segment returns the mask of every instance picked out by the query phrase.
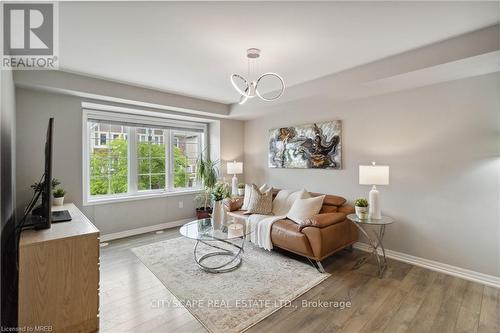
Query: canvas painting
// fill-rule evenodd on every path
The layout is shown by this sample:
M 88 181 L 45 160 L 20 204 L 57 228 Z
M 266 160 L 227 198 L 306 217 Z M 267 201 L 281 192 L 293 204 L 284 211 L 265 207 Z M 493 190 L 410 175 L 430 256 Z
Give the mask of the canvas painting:
M 322 122 L 305 125 L 286 127 L 271 129 L 269 135 L 269 168 L 305 168 L 328 169 L 341 169 L 341 150 L 342 146 L 341 137 L 341 121 L 336 120 L 334 121 Z

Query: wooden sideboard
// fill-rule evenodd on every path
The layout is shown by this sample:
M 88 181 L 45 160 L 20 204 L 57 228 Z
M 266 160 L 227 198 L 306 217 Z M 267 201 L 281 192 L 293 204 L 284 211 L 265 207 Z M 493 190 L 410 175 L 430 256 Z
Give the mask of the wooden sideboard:
M 50 229 L 40 230 L 27 230 L 22 232 L 19 248 L 19 327 L 29 327 L 36 331 L 36 327 L 49 326 L 53 332 L 94 332 L 98 330 L 99 324 L 98 312 L 99 304 L 99 231 L 74 204 L 69 203 L 58 207 L 53 207 L 53 210 L 68 210 L 72 217 L 72 221 L 53 224 Z

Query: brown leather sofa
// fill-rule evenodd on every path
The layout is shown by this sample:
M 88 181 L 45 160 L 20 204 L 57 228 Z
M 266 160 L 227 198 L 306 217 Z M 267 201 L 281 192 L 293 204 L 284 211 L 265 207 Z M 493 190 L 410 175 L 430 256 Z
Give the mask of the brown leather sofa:
M 326 195 L 320 213 L 308 219 L 305 225 L 300 225 L 288 219 L 276 221 L 272 226 L 271 233 L 271 239 L 274 247 L 280 248 L 300 255 L 308 258 L 316 267 L 320 272 L 324 272 L 321 260 L 345 248 L 350 247 L 358 240 L 358 229 L 345 216 L 354 212 L 354 207 L 345 204 L 347 200 L 339 196 L 331 195 Z M 225 201 L 225 207 L 229 216 L 235 218 L 244 219 L 249 215 L 244 215 L 244 211 L 238 210 L 234 210 L 241 208 L 242 200 Z M 313 196 L 324 195 L 317 193 L 309 193 Z M 274 190 L 273 197 L 280 191 Z

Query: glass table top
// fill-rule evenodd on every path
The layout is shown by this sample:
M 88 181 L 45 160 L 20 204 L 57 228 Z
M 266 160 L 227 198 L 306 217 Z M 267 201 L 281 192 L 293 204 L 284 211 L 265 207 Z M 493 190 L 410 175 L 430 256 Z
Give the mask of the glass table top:
M 359 223 L 373 225 L 385 225 L 389 224 L 394 223 L 395 220 L 393 218 L 386 216 L 382 216 L 381 219 L 369 219 L 371 218 L 365 219 L 361 219 L 355 214 L 350 214 L 346 217 L 350 220 L 356 223 Z
M 197 220 L 184 224 L 180 229 L 180 233 L 185 237 L 197 240 L 224 240 L 235 239 L 243 237 L 251 233 L 250 231 L 245 230 L 245 226 L 242 224 L 231 222 L 226 226 L 222 226 L 218 229 L 213 229 L 213 222 L 211 218 L 204 219 Z M 235 230 L 227 230 L 233 225 L 240 225 L 244 228 Z

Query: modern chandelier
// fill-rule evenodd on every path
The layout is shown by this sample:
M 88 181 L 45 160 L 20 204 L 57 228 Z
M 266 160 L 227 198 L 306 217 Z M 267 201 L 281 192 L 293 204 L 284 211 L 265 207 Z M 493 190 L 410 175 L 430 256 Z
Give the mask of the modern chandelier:
M 258 59 L 260 56 L 260 49 L 256 48 L 251 48 L 247 50 L 248 66 L 247 78 L 244 77 L 238 74 L 232 74 L 230 78 L 233 86 L 241 96 L 240 99 L 239 104 L 244 104 L 247 100 L 255 97 L 256 96 L 265 101 L 274 101 L 281 97 L 285 89 L 285 84 L 283 78 L 276 73 L 271 72 L 267 72 L 261 75 L 257 79 L 251 80 L 256 77 L 258 72 Z M 280 88 L 272 95 L 268 95 L 264 96 L 263 93 L 259 92 L 259 83 L 269 79 L 277 79 L 276 83 L 280 84 Z

